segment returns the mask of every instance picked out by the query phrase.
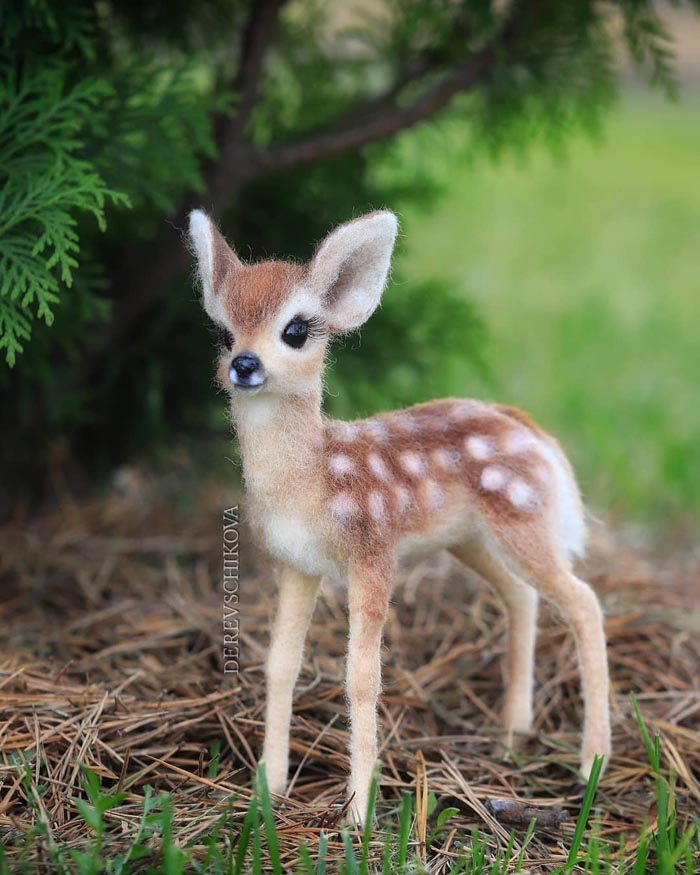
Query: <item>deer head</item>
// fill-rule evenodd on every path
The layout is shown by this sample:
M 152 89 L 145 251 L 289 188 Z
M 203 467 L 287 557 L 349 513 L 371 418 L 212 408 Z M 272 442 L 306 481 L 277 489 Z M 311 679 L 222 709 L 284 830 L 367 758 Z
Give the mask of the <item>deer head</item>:
M 348 333 L 364 324 L 378 306 L 386 283 L 398 225 L 393 213 L 386 211 L 371 213 L 336 228 L 320 244 L 310 262 L 305 265 L 273 260 L 250 265 L 242 262 L 206 214 L 196 209 L 190 215 L 190 237 L 196 254 L 204 308 L 220 331 L 221 351 L 218 372 L 221 381 L 228 391 L 245 396 L 263 392 L 281 395 L 302 394 L 318 389 L 329 335 Z

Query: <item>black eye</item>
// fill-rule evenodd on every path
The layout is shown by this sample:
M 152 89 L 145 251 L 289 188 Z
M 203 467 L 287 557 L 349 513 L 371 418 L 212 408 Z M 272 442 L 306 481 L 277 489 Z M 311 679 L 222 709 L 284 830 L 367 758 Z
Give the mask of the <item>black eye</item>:
M 234 339 L 232 333 L 227 329 L 222 326 L 216 325 L 208 329 L 216 345 L 225 347 L 229 350 L 231 350 L 233 345 Z
M 309 334 L 309 323 L 299 317 L 295 317 L 286 327 L 282 334 L 282 340 L 288 345 L 294 348 L 301 348 L 305 343 Z

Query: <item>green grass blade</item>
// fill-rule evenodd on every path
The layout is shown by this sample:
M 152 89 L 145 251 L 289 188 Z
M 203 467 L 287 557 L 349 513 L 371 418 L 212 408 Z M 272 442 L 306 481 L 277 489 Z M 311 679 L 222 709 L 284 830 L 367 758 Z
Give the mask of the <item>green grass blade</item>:
M 344 829 L 342 832 L 342 838 L 345 854 L 345 871 L 349 873 L 349 875 L 360 875 L 360 872 L 355 854 L 351 836 L 348 830 Z
M 571 847 L 567 859 L 567 865 L 571 866 L 576 862 L 582 842 L 584 834 L 597 790 L 603 762 L 603 757 L 597 755 L 594 760 L 579 814 L 576 825 Z
M 234 870 L 234 875 L 241 875 L 247 852 L 254 820 L 255 819 L 256 803 L 254 796 L 244 818 L 237 849 L 235 857 Z
M 636 694 L 630 693 L 636 721 L 646 749 L 649 761 L 656 775 L 659 771 L 658 744 L 654 744 L 651 739 L 636 698 Z
M 299 854 L 300 862 L 299 870 L 307 875 L 314 875 L 314 866 L 307 846 L 305 842 L 301 841 L 297 849 Z
M 372 834 L 374 812 L 378 790 L 379 778 L 379 769 L 375 768 L 370 787 L 366 816 L 362 839 L 362 848 L 360 864 L 360 871 L 362 875 L 366 875 L 368 870 L 369 854 L 369 846 Z
M 669 802 L 668 789 L 664 780 L 659 774 L 656 780 L 657 814 L 657 833 L 656 837 L 657 855 L 661 864 L 670 856 L 671 849 L 670 846 L 668 829 L 669 825 Z
M 382 875 L 391 875 L 391 861 L 393 846 L 393 836 L 391 826 L 390 824 L 385 831 L 384 839 L 384 843 L 382 855 Z
M 218 739 L 210 748 L 210 762 L 207 768 L 207 777 L 211 780 L 215 780 L 218 773 L 220 763 L 222 742 Z
M 672 875 L 676 872 L 676 867 L 682 857 L 686 856 L 686 853 L 689 848 L 691 841 L 696 833 L 696 826 L 691 826 L 685 832 L 673 850 L 668 855 L 666 859 L 660 860 L 660 875 Z
M 260 830 L 260 822 L 259 811 L 256 798 L 253 803 L 253 822 L 252 827 L 253 837 L 252 870 L 254 875 L 262 875 L 262 850 Z
M 282 875 L 282 868 L 280 850 L 271 798 L 267 782 L 264 762 L 258 766 L 257 775 L 257 783 L 259 790 L 264 825 L 270 856 L 272 868 L 274 875 Z
M 403 871 L 406 863 L 412 815 L 412 799 L 410 793 L 405 793 L 400 813 L 399 830 L 398 861 L 398 871 Z
M 316 866 L 316 875 L 325 875 L 326 871 L 326 862 L 328 847 L 328 838 L 325 833 L 321 833 L 319 837 L 318 854 L 318 858 Z
M 635 861 L 633 871 L 633 875 L 646 875 L 649 843 L 649 839 L 646 826 L 644 826 L 635 857 Z
M 526 850 L 534 835 L 536 823 L 536 819 L 532 818 L 529 823 L 525 834 L 522 841 L 521 849 L 516 862 L 515 870 L 520 871 L 523 867 Z

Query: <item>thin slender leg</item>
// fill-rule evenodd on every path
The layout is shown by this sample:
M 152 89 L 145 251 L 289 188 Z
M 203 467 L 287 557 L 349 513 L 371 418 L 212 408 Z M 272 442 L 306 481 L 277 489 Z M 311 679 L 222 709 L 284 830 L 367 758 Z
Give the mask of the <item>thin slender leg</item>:
M 276 616 L 273 627 L 266 669 L 267 681 L 267 694 L 264 747 L 261 759 L 265 762 L 269 788 L 272 793 L 283 795 L 287 785 L 293 690 L 300 670 L 305 638 L 313 611 L 321 578 L 309 577 L 287 566 L 282 566 L 279 575 L 279 598 Z
M 351 822 L 361 826 L 365 823 L 372 775 L 378 756 L 377 735 L 377 702 L 381 687 L 381 656 L 380 651 L 383 627 L 387 616 L 392 576 L 388 570 L 366 565 L 351 569 L 349 584 L 349 639 L 347 661 L 347 689 L 351 726 L 349 795 L 352 799 L 349 813 Z
M 561 569 L 555 574 L 544 579 L 540 587 L 541 592 L 557 604 L 572 627 L 576 639 L 584 705 L 584 720 L 581 759 L 581 772 L 584 778 L 588 778 L 595 755 L 604 755 L 606 766 L 611 752 L 611 734 L 609 704 L 609 671 L 602 611 L 598 598 L 589 585 L 567 570 Z
M 503 711 L 503 723 L 510 737 L 514 732 L 525 733 L 531 731 L 533 714 L 534 657 L 537 629 L 537 611 L 538 597 L 535 589 L 516 576 L 496 557 L 483 547 L 477 544 L 454 548 L 452 552 L 462 562 L 476 571 L 497 593 L 505 604 L 508 629 L 506 668 L 506 687 Z

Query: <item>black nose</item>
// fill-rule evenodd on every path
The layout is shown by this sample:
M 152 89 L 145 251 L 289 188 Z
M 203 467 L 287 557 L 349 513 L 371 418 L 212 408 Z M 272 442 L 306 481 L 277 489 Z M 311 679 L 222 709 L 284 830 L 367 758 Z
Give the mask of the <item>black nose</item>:
M 261 360 L 256 356 L 249 353 L 244 353 L 234 358 L 231 364 L 232 369 L 234 370 L 239 378 L 244 379 L 252 375 L 261 368 Z

